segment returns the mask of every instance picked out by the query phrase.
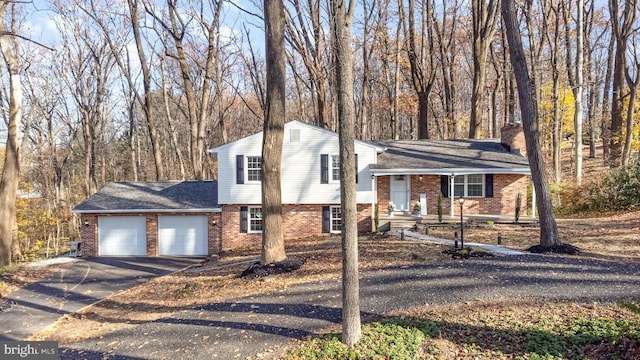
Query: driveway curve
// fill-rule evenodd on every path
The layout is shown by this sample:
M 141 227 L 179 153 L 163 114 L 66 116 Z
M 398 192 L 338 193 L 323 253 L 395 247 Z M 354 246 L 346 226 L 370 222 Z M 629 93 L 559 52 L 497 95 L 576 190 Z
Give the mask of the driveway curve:
M 95 258 L 65 258 L 60 270 L 47 278 L 8 294 L 5 299 L 6 304 L 0 312 L 0 341 L 9 341 L 24 340 L 52 324 L 63 315 L 75 312 L 86 306 L 97 302 L 109 296 L 147 282 L 153 278 L 175 272 L 202 261 L 203 259 L 166 257 L 97 257 Z
M 341 317 L 340 283 L 325 281 L 294 286 L 269 293 L 201 306 L 175 313 L 171 316 L 98 338 L 69 345 L 61 350 L 61 359 L 214 359 L 253 358 L 274 348 L 288 343 L 293 339 L 301 339 L 333 324 L 339 324 Z M 519 255 L 488 258 L 391 268 L 361 273 L 361 309 L 364 322 L 393 311 L 408 309 L 426 304 L 443 305 L 485 299 L 508 299 L 512 298 L 607 303 L 640 298 L 640 264 L 574 257 L 539 255 Z

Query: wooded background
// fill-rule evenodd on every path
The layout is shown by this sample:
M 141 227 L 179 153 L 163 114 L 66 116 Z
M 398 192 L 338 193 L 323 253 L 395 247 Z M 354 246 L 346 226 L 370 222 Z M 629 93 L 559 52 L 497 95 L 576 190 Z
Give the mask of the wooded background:
M 15 258 L 25 257 L 37 244 L 48 249 L 75 235 L 71 208 L 109 182 L 217 178 L 215 160 L 206 150 L 262 130 L 266 85 L 262 2 L 254 1 L 55 0 L 34 2 L 1 1 L 2 87 L 0 94 L 4 124 L 0 124 L 0 139 L 7 142 L 2 184 L 15 172 L 20 177 L 17 223 L 13 228 Z M 352 27 L 357 137 L 364 140 L 391 139 L 497 138 L 502 125 L 520 121 L 518 97 L 498 0 L 359 0 Z M 626 164 L 639 146 L 637 91 L 640 80 L 640 9 L 638 0 L 532 0 L 515 2 L 538 104 L 541 141 L 552 181 L 581 183 L 582 143 L 591 158 L 597 155 L 610 167 Z M 287 121 L 296 119 L 333 130 L 338 128 L 335 68 L 329 23 L 329 1 L 286 0 Z M 55 29 L 43 34 L 32 34 L 33 17 L 46 15 Z M 571 151 L 572 178 L 561 179 L 561 150 Z M 17 84 L 22 88 L 21 113 L 11 112 L 12 91 Z M 9 156 L 21 166 L 6 165 Z

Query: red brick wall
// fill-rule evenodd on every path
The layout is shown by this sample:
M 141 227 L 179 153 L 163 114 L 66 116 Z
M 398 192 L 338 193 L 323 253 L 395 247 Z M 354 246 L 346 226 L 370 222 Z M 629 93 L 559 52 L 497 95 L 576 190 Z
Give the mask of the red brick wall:
M 283 226 L 285 239 L 293 239 L 322 234 L 322 207 L 327 205 L 301 205 L 285 204 L 283 207 Z M 250 205 L 234 204 L 232 205 L 222 205 L 222 223 L 221 230 L 222 248 L 223 250 L 260 243 L 262 239 L 261 233 L 240 233 L 240 207 Z M 372 228 L 371 213 L 371 204 L 358 204 L 358 232 L 370 232 Z
M 470 214 L 504 215 L 515 214 L 515 201 L 517 193 L 520 192 L 523 197 L 522 204 L 524 213 L 525 197 L 529 180 L 528 176 L 513 174 L 496 174 L 494 177 L 494 197 L 490 198 L 465 198 L 464 207 L 465 214 Z M 421 180 L 419 175 L 412 175 L 410 180 L 411 188 L 411 199 L 410 203 L 412 207 L 419 199 L 421 193 L 427 194 L 427 214 L 432 215 L 437 214 L 437 197 L 440 192 L 440 175 L 423 175 Z M 381 214 L 386 213 L 390 195 L 390 176 L 381 176 L 377 177 L 378 191 L 377 196 Z M 443 213 L 446 215 L 450 213 L 450 198 L 443 198 Z
M 164 213 L 160 214 L 154 213 L 144 214 L 146 221 L 147 256 L 158 256 L 158 215 L 204 215 L 208 216 L 208 255 L 218 254 L 221 249 L 220 213 Z M 87 257 L 98 256 L 99 249 L 98 238 L 98 216 L 142 216 L 138 213 L 123 213 L 121 214 L 81 214 L 81 227 L 80 234 L 82 243 L 81 248 L 83 257 Z

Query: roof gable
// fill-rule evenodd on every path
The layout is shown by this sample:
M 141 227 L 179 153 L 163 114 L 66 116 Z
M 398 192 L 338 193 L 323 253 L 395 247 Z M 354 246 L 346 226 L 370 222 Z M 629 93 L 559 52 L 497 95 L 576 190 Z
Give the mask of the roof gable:
M 285 133 L 292 127 L 304 127 L 310 130 L 334 137 L 338 140 L 338 133 L 330 130 L 296 120 L 293 120 L 285 124 Z M 261 140 L 264 132 L 258 132 L 258 133 L 224 144 L 209 150 L 210 153 L 217 153 L 225 150 L 239 143 L 248 142 L 254 143 L 260 139 Z M 355 142 L 373 148 L 379 152 L 383 152 L 385 149 L 377 144 L 356 139 Z
M 159 181 L 157 182 L 114 182 L 107 185 L 73 209 L 74 213 L 121 212 L 138 212 L 153 211 L 157 212 L 170 211 L 182 212 L 213 211 L 219 207 L 217 197 L 217 181 Z

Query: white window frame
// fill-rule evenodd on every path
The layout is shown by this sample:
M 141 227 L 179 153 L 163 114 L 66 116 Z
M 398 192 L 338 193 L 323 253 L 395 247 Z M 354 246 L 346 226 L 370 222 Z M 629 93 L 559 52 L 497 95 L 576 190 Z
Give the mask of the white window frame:
M 342 224 L 341 207 L 339 206 L 331 206 L 330 209 L 330 232 L 333 233 L 340 233 L 342 229 Z M 336 222 L 339 221 L 340 226 L 339 230 L 334 227 L 334 222 Z M 335 214 L 334 210 L 338 210 L 338 214 Z M 335 216 L 339 214 L 339 217 Z
M 340 159 L 339 155 L 335 154 L 330 154 L 329 157 L 329 182 L 332 183 L 339 183 L 340 181 Z M 337 167 L 335 166 L 334 165 L 334 158 L 337 162 Z
M 247 209 L 247 233 L 262 233 L 263 229 L 263 223 L 262 208 L 259 206 L 249 206 Z M 254 229 L 253 225 L 254 225 L 253 221 L 259 221 L 260 225 L 260 230 Z
M 485 190 L 486 178 L 484 174 L 471 174 L 467 175 L 456 175 L 454 181 L 454 197 L 457 198 L 461 197 L 468 198 L 481 198 L 485 197 Z M 481 185 L 481 195 L 469 195 L 469 185 Z M 472 183 L 469 182 L 469 176 L 481 176 L 481 182 L 479 183 L 476 182 Z M 456 187 L 463 185 L 463 194 L 456 193 Z M 462 183 L 456 181 L 461 177 L 464 179 Z
M 250 155 L 249 156 L 245 156 L 245 164 L 244 168 L 245 172 L 245 178 L 247 183 L 261 183 L 262 161 L 262 156 Z M 258 168 L 249 168 L 250 159 L 254 159 L 252 158 L 256 158 L 260 160 L 260 167 Z M 258 180 L 252 180 L 249 175 L 249 170 L 259 170 L 259 175 L 260 179 Z

